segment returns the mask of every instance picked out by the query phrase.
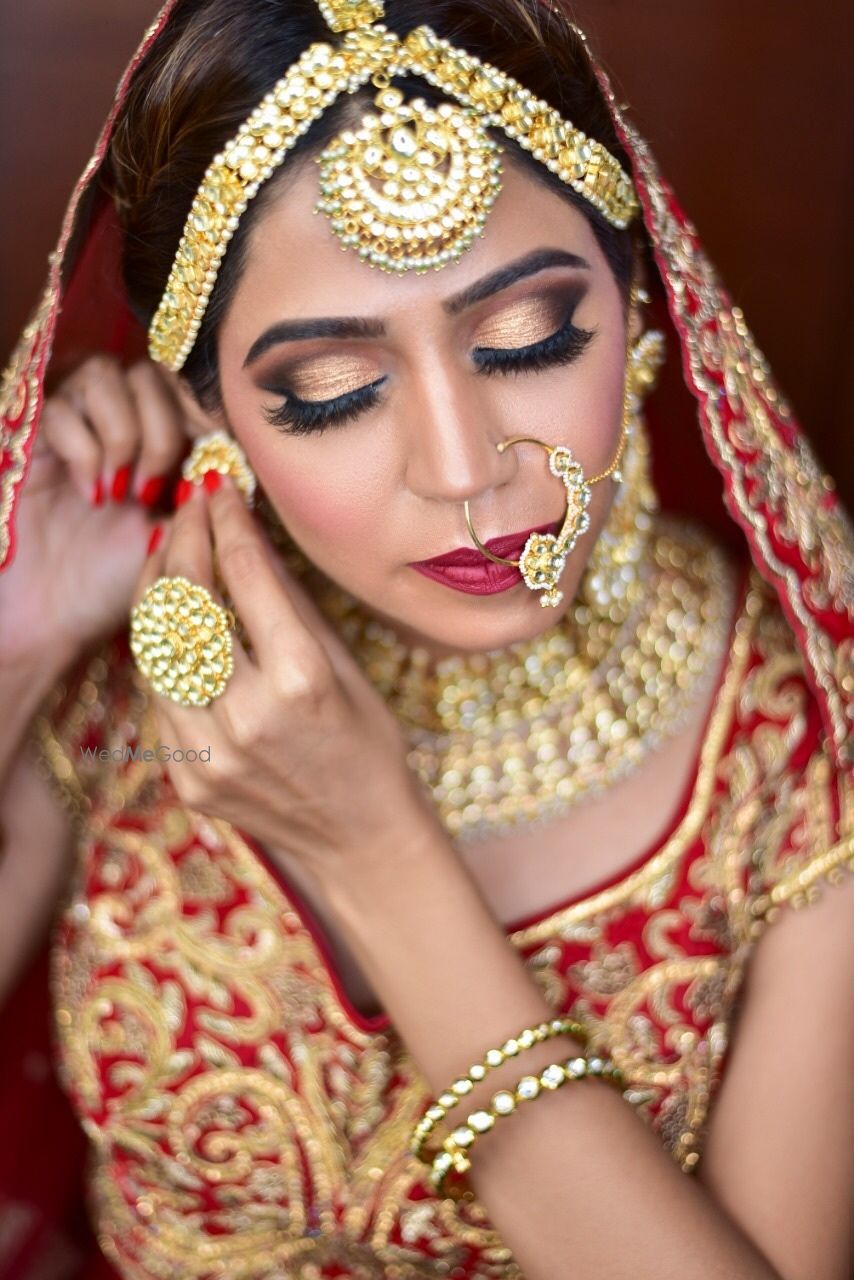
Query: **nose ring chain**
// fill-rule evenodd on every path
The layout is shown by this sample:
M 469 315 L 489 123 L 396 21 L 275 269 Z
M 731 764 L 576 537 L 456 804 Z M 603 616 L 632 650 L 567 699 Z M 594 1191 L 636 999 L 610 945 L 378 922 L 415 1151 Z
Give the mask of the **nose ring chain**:
M 498 556 L 483 545 L 472 526 L 468 499 L 463 503 L 468 530 L 477 548 L 493 562 L 519 567 L 524 582 L 531 590 L 541 592 L 540 605 L 555 607 L 564 597 L 557 585 L 569 554 L 590 524 L 588 509 L 592 485 L 613 475 L 615 482 L 621 482 L 620 466 L 629 434 L 634 395 L 633 361 L 630 353 L 625 368 L 620 441 L 610 466 L 598 476 L 587 479 L 580 464 L 567 445 L 552 446 L 533 436 L 520 436 L 495 444 L 500 453 L 511 446 L 523 443 L 535 443 L 549 454 L 549 470 L 563 481 L 566 491 L 566 508 L 558 534 L 535 532 L 529 535 L 519 560 Z M 640 290 L 634 285 L 631 292 L 629 311 L 630 319 Z M 637 351 L 645 344 L 642 337 L 637 345 Z

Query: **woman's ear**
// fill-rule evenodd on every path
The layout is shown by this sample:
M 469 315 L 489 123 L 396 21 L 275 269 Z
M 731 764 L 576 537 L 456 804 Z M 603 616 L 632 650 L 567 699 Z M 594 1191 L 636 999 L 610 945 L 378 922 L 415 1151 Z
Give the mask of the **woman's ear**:
M 158 363 L 157 369 L 178 402 L 184 415 L 188 435 L 193 439 L 215 430 L 228 430 L 224 410 L 209 411 L 202 408 L 186 380 L 177 373 Z

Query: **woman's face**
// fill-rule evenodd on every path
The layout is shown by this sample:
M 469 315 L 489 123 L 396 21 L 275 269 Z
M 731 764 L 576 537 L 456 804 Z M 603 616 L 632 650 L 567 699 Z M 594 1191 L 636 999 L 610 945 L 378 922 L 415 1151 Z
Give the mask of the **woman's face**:
M 224 415 L 292 539 L 315 565 L 408 639 L 435 654 L 488 650 L 533 637 L 556 623 L 570 605 L 613 498 L 610 479 L 593 485 L 589 528 L 569 556 L 560 583 L 564 600 L 546 609 L 515 573 L 515 586 L 487 594 L 473 594 L 428 577 L 411 565 L 461 547 L 474 549 L 465 521 L 465 499 L 480 541 L 561 521 L 566 489 L 550 471 L 546 451 L 531 443 L 498 452 L 496 443 L 521 434 L 570 447 L 589 477 L 609 467 L 619 442 L 626 343 L 624 315 L 619 289 L 586 219 L 520 168 L 505 163 L 502 190 L 488 218 L 485 235 L 457 263 L 423 275 L 393 276 L 368 267 L 353 251 L 343 251 L 325 216 L 312 212 L 318 195 L 315 165 L 308 164 L 262 214 L 247 245 L 246 267 L 218 336 Z

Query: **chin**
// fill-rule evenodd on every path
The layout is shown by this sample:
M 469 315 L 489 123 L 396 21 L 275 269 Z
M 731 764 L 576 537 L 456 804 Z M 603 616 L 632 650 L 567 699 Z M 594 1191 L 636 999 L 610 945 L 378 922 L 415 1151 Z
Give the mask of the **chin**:
M 571 608 L 587 562 L 577 567 L 568 563 L 558 585 L 564 596 L 557 606 L 542 606 L 541 595 L 520 584 L 508 590 L 486 595 L 471 594 L 450 588 L 417 574 L 394 613 L 387 610 L 391 601 L 387 597 L 385 616 L 391 624 L 401 626 L 422 637 L 425 643 L 443 647 L 451 652 L 464 653 L 485 652 L 534 639 L 560 622 Z

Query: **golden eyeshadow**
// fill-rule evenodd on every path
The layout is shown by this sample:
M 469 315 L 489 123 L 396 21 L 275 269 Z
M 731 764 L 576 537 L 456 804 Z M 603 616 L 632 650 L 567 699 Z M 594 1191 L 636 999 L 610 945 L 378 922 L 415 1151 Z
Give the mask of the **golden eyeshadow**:
M 330 400 L 356 390 L 376 380 L 381 373 L 375 362 L 361 356 L 330 354 L 309 358 L 289 367 L 277 380 L 299 399 L 309 401 L 319 401 Z
M 562 324 L 566 318 L 568 300 L 564 294 L 543 294 L 521 298 L 486 319 L 478 326 L 473 339 L 473 345 L 482 348 L 518 348 L 538 343 L 550 337 Z

